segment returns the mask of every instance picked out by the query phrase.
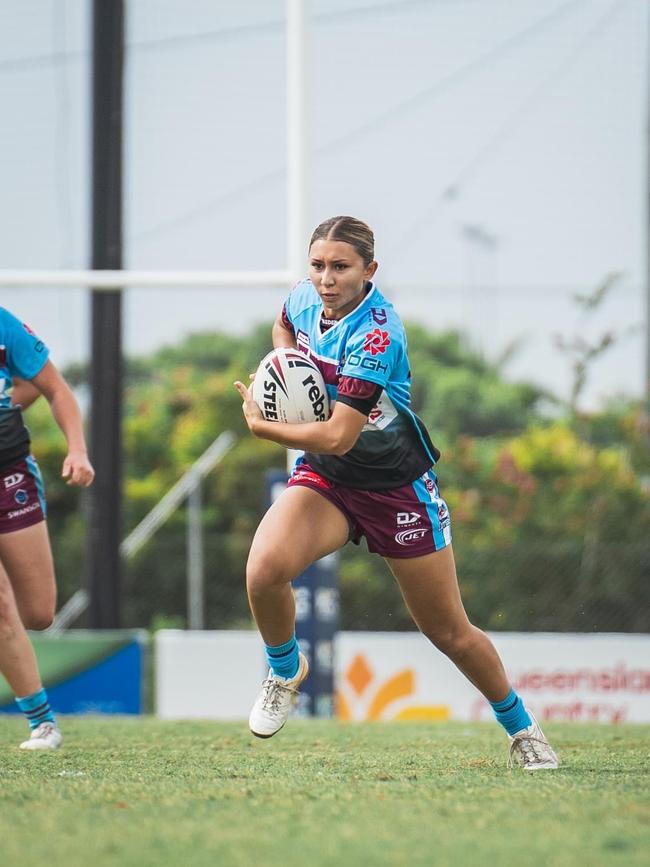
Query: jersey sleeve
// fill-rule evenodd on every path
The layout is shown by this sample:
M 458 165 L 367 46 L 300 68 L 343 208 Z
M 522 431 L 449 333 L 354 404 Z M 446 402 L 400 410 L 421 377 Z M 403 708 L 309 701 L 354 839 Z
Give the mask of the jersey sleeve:
M 365 326 L 353 334 L 348 341 L 345 348 L 345 360 L 340 375 L 368 381 L 385 388 L 403 353 L 403 345 L 399 337 L 385 328 Z
M 369 415 L 375 407 L 381 396 L 383 387 L 367 380 L 363 380 L 355 377 L 343 376 L 339 378 L 336 401 L 350 406 L 365 415 Z
M 283 326 L 286 330 L 291 332 L 295 332 L 292 320 L 290 318 L 287 308 L 287 302 L 284 303 L 281 313 L 281 321 Z
M 4 320 L 7 361 L 7 365 L 11 373 L 23 379 L 32 380 L 42 369 L 49 358 L 49 350 L 39 338 L 29 327 L 7 311 L 3 309 L 2 314 Z

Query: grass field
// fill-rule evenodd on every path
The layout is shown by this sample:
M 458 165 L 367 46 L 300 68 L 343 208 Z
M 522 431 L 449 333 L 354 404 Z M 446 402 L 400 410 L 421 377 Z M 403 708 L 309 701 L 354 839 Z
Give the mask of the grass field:
M 285 730 L 269 742 L 251 739 L 244 725 L 70 718 L 62 721 L 67 743 L 58 753 L 23 753 L 15 746 L 25 733 L 22 719 L 0 718 L 0 863 L 20 865 L 154 867 L 341 865 L 558 865 L 648 865 L 650 861 L 650 726 L 555 725 L 547 727 L 563 764 L 558 772 L 506 771 L 506 742 L 496 725 L 396 723 L 343 725 L 331 722 L 290 721 Z

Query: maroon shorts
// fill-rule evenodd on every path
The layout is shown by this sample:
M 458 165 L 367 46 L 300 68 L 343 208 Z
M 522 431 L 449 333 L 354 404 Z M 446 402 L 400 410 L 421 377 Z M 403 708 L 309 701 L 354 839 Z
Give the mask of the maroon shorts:
M 370 491 L 347 488 L 331 483 L 316 472 L 309 464 L 304 462 L 296 464 L 287 486 L 301 485 L 313 489 L 331 502 L 346 516 L 351 528 L 351 541 L 358 545 L 361 537 L 365 536 L 369 551 L 385 557 L 405 559 L 421 556 L 440 550 L 451 543 L 451 532 L 449 510 L 439 493 L 435 474 L 430 470 L 414 481 L 397 488 L 379 491 Z
M 41 522 L 46 519 L 46 509 L 43 484 L 39 468 L 33 456 L 29 456 L 0 471 L 0 534 L 13 532 Z

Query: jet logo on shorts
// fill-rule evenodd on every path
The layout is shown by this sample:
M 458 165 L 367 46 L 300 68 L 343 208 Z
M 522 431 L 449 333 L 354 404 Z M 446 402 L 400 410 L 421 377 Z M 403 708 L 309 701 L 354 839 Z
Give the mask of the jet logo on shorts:
M 18 485 L 22 482 L 24 478 L 24 474 L 20 473 L 17 473 L 4 477 L 4 482 L 5 490 L 8 490 Z
M 398 532 L 395 536 L 395 540 L 399 545 L 405 546 L 416 543 L 425 537 L 429 530 L 428 528 L 417 528 L 415 529 L 405 530 Z
M 418 513 L 412 511 L 410 512 L 398 512 L 396 517 L 398 525 L 409 525 L 414 524 L 420 521 L 422 516 Z

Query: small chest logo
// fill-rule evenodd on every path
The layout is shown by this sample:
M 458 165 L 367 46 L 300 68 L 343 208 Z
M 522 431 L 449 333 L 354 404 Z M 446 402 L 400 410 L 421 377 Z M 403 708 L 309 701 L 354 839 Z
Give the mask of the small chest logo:
M 363 347 L 363 352 L 370 352 L 373 357 L 380 353 L 384 353 L 391 342 L 387 331 L 383 331 L 379 328 L 375 328 L 374 330 L 366 335 Z

